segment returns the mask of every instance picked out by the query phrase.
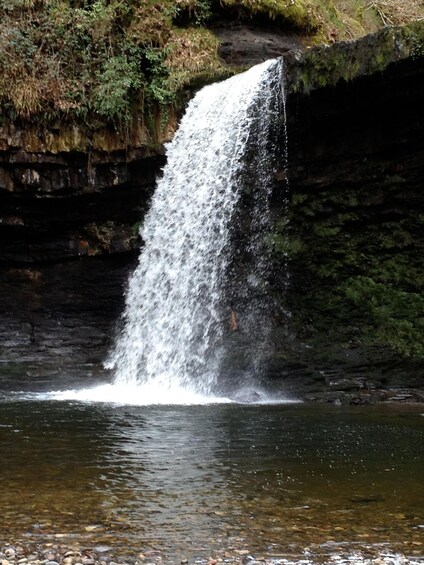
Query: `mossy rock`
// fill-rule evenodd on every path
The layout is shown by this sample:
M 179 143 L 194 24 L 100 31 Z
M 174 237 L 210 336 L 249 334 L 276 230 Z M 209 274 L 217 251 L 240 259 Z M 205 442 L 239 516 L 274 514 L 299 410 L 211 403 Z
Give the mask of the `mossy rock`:
M 341 81 L 347 82 L 364 75 L 369 75 L 383 71 L 391 64 L 409 58 L 419 58 L 424 57 L 424 21 L 417 21 L 398 27 L 387 27 L 376 33 L 367 36 L 357 41 L 344 41 L 330 46 L 324 45 L 311 48 L 302 53 L 289 53 L 286 57 L 289 92 L 307 93 L 315 89 L 330 86 L 334 86 Z

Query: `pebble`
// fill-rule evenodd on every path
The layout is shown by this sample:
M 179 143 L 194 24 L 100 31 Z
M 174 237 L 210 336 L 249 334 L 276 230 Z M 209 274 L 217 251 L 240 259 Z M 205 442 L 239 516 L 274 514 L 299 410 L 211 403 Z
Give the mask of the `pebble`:
M 150 550 L 143 549 L 142 553 L 135 552 L 133 557 L 120 560 L 115 557 L 116 561 L 104 555 L 94 547 L 70 548 L 58 543 L 54 544 L 42 544 L 28 543 L 22 547 L 9 544 L 0 548 L 0 565 L 141 565 L 140 559 L 143 565 L 158 565 L 162 559 L 161 551 L 156 549 Z M 194 558 L 191 554 L 173 562 L 167 560 L 165 554 L 163 562 L 167 565 L 186 565 L 190 563 L 201 565 L 220 565 L 224 563 L 230 565 L 315 565 L 325 561 L 315 561 L 309 549 L 305 548 L 303 557 L 271 558 L 252 554 L 250 550 L 244 549 L 242 541 L 237 549 L 233 546 L 230 551 L 222 549 L 217 555 L 210 555 L 206 558 Z M 417 548 L 413 551 L 409 550 L 409 554 L 414 556 L 407 558 L 400 554 L 392 554 L 388 552 L 380 552 L 370 546 L 366 546 L 363 552 L 350 553 L 334 546 L 329 561 L 324 562 L 334 565 L 413 565 L 424 564 L 424 558 L 421 541 L 412 541 L 411 544 Z M 98 548 L 113 552 L 113 547 L 99 545 Z

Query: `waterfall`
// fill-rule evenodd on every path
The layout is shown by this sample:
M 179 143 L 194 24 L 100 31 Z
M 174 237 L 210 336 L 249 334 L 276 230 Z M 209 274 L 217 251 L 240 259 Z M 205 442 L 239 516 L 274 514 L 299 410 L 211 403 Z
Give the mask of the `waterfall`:
M 202 395 L 218 392 L 220 374 L 228 356 L 228 346 L 235 330 L 262 342 L 248 345 L 250 352 L 256 348 L 255 365 L 267 340 L 268 326 L 262 298 L 252 298 L 263 285 L 261 281 L 266 270 L 267 255 L 264 237 L 269 221 L 268 198 L 271 182 L 272 165 L 269 158 L 272 125 L 280 109 L 282 85 L 282 60 L 270 60 L 227 80 L 203 88 L 190 103 L 172 142 L 166 146 L 167 163 L 159 180 L 141 231 L 141 236 L 144 243 L 137 266 L 129 281 L 121 330 L 105 365 L 114 371 L 115 384 L 136 385 L 147 384 L 160 390 L 190 389 Z M 237 222 L 240 215 L 239 206 L 244 194 L 250 194 L 252 205 L 249 235 L 240 230 L 237 242 Z M 246 278 L 244 290 L 237 290 L 234 258 L 242 246 L 250 264 L 240 278 Z M 244 305 L 241 313 L 232 303 L 234 299 Z

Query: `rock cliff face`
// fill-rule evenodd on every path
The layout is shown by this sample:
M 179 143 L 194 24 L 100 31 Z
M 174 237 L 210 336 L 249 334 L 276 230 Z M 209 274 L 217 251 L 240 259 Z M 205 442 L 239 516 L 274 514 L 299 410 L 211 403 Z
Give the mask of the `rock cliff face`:
M 288 189 L 285 179 L 283 149 L 285 135 L 281 135 L 281 170 L 277 171 L 273 203 L 275 227 L 271 243 L 273 259 L 273 293 L 275 297 L 275 355 L 271 362 L 270 375 L 284 388 L 298 394 L 334 399 L 348 389 L 354 402 L 366 401 L 373 387 L 424 387 L 423 301 L 424 135 L 424 58 L 417 42 L 396 34 L 390 46 L 385 32 L 355 43 L 312 49 L 301 54 L 290 52 L 287 57 Z M 44 364 L 99 363 L 106 351 L 121 309 L 126 278 L 135 263 L 139 241 L 136 233 L 164 160 L 160 144 L 154 145 L 144 131 L 134 140 L 120 139 L 111 131 L 88 141 L 83 132 L 33 132 L 2 124 L 0 134 L 0 250 L 2 291 L 0 299 L 0 335 L 1 359 L 32 363 L 42 358 Z M 288 291 L 282 291 L 286 256 L 291 273 Z M 289 222 L 284 217 L 288 197 Z M 162 139 L 172 135 L 172 124 Z
M 424 303 L 423 299 L 424 249 L 423 211 L 424 145 L 423 125 L 424 65 L 421 56 L 398 58 L 399 50 L 394 49 L 395 59 L 383 70 L 333 82 L 334 73 L 349 73 L 348 62 L 340 69 L 330 59 L 341 57 L 363 69 L 377 63 L 379 50 L 386 40 L 399 42 L 392 30 L 385 30 L 378 35 L 353 44 L 341 44 L 328 49 L 318 76 L 314 79 L 308 95 L 292 93 L 287 98 L 289 173 L 289 226 L 281 220 L 278 201 L 285 188 L 281 183 L 275 192 L 276 205 L 276 231 L 274 235 L 275 278 L 274 289 L 291 316 L 282 316 L 276 339 L 280 362 L 291 360 L 285 373 L 294 389 L 299 387 L 298 375 L 310 375 L 309 388 L 326 390 L 330 398 L 336 398 L 342 389 L 355 389 L 353 396 L 359 403 L 370 397 L 370 389 L 394 386 L 424 386 Z M 289 258 L 291 277 L 288 293 L 285 299 L 278 290 L 282 285 L 279 276 L 286 252 Z M 318 52 L 303 55 L 289 85 L 296 90 L 296 77 L 311 76 L 305 69 Z M 357 64 L 368 60 L 359 53 L 363 47 L 376 58 L 366 66 Z M 281 364 L 276 362 L 276 374 L 281 375 Z
M 154 137 L 142 126 L 130 140 L 107 128 L 97 130 L 96 135 L 74 128 L 59 127 L 55 130 L 32 129 L 6 124 L 0 127 L 0 276 L 2 291 L 0 297 L 0 358 L 5 361 L 30 364 L 42 362 L 44 366 L 61 364 L 65 367 L 75 363 L 98 363 L 104 356 L 122 307 L 124 288 L 130 266 L 134 265 L 140 245 L 138 230 L 164 160 L 162 143 L 170 136 L 175 120 L 170 120 L 168 132 L 157 130 Z
M 94 133 L 67 126 L 48 131 L 35 126 L 21 126 L 6 124 L 0 127 L 0 261 L 15 264 L 60 260 L 87 255 L 97 255 L 131 250 L 138 247 L 137 228 L 155 183 L 155 179 L 164 163 L 162 142 L 169 138 L 173 129 L 174 120 L 167 129 L 154 140 L 143 126 L 128 139 L 105 127 Z

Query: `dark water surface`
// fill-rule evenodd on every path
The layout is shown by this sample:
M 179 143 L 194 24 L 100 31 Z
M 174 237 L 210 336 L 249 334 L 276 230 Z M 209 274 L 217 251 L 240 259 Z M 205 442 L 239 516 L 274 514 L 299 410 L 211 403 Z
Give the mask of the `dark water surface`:
M 300 555 L 308 547 L 319 553 L 330 553 L 337 547 L 382 547 L 420 559 L 424 554 L 424 408 L 400 406 L 352 407 L 297 405 L 122 406 L 109 404 L 29 399 L 9 392 L 0 399 L 0 439 L 2 464 L 0 468 L 0 522 L 2 542 L 16 538 L 77 540 L 82 543 L 112 546 L 129 555 L 156 548 L 169 557 L 210 555 L 214 550 L 247 550 L 264 555 Z

